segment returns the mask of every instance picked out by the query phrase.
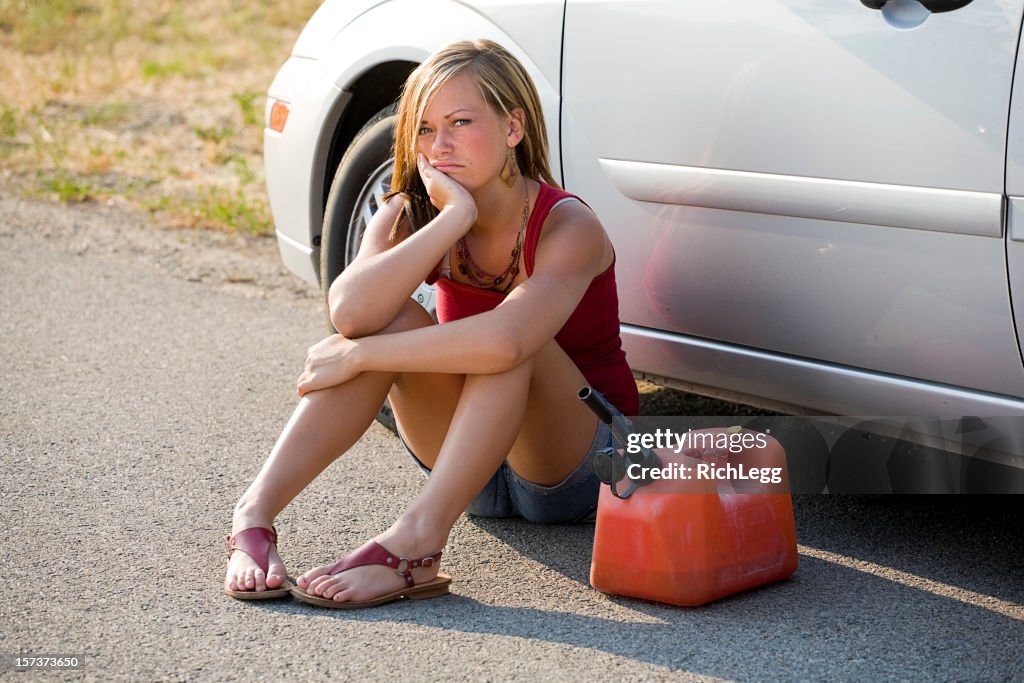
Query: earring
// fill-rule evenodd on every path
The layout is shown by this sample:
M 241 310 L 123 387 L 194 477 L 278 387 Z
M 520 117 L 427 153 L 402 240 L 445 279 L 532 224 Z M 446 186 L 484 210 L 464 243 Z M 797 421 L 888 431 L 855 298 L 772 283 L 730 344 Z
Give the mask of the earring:
M 510 189 L 514 184 L 520 172 L 516 158 L 514 148 L 509 148 L 506 162 L 501 172 L 500 177 Z

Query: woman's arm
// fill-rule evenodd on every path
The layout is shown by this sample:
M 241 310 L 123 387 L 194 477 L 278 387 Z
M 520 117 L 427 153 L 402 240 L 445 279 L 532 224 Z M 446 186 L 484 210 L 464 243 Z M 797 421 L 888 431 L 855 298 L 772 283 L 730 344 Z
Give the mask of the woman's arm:
M 342 335 L 352 338 L 373 334 L 391 322 L 398 314 L 406 300 L 453 244 L 469 230 L 476 218 L 476 206 L 470 194 L 446 175 L 432 168 L 421 157 L 420 172 L 435 204 L 442 207 L 438 216 L 413 234 L 400 234 L 397 244 L 388 238 L 391 228 L 405 205 L 400 196 L 391 197 L 371 218 L 355 258 L 331 284 L 328 297 L 331 321 Z
M 356 258 L 332 283 L 328 297 L 331 321 L 340 333 L 351 338 L 373 334 L 391 322 L 398 314 L 407 299 L 448 250 L 472 225 L 471 213 L 459 207 L 446 207 L 427 225 L 393 245 L 387 236 L 397 211 L 392 210 L 403 201 L 396 196 L 386 203 L 391 210 L 379 209 L 368 226 Z
M 584 206 L 573 203 L 558 207 L 549 217 L 538 246 L 533 274 L 493 310 L 456 321 L 398 333 L 372 336 L 354 340 L 340 335 L 329 337 L 312 348 L 299 384 L 300 394 L 344 382 L 362 371 L 433 372 L 468 374 L 489 374 L 509 370 L 535 354 L 555 336 L 575 309 L 593 279 L 611 264 L 611 246 L 597 218 Z

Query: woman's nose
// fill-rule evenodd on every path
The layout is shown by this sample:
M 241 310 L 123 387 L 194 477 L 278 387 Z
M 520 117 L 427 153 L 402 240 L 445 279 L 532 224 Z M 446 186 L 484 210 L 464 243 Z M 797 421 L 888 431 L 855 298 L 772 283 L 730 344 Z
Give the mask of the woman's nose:
M 431 148 L 435 155 L 446 152 L 451 151 L 451 141 L 447 132 L 442 127 L 435 132 L 433 139 Z

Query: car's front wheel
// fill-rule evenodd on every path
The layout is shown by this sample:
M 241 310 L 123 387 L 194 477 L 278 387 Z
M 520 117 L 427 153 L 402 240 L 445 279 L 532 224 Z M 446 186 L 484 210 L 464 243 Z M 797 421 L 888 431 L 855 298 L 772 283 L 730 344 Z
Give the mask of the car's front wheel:
M 321 240 L 321 259 L 320 278 L 330 331 L 336 331 L 330 321 L 327 299 L 330 285 L 355 257 L 368 223 L 382 203 L 382 198 L 390 188 L 393 160 L 391 155 L 397 114 L 396 106 L 392 105 L 375 115 L 356 135 L 346 151 L 336 171 L 327 200 Z M 422 283 L 413 297 L 433 315 L 434 311 L 434 288 Z M 386 401 L 377 419 L 395 431 L 394 417 Z

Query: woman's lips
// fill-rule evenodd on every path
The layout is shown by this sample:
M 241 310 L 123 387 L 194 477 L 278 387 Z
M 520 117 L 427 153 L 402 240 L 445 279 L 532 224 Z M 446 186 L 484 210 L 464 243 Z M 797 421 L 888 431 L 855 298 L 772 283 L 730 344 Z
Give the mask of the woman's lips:
M 440 162 L 431 164 L 434 168 L 442 172 L 448 172 L 462 168 L 461 164 L 457 164 L 448 162 Z

